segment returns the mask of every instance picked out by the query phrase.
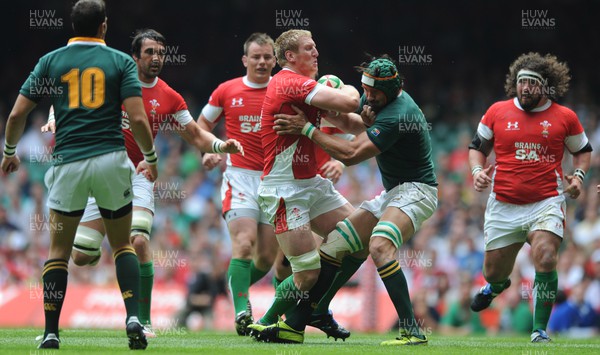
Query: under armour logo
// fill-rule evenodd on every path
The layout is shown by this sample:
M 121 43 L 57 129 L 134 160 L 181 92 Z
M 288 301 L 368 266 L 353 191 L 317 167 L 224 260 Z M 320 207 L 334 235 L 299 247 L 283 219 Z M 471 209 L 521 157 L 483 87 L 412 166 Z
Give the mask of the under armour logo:
M 232 107 L 239 107 L 243 106 L 243 98 L 232 98 L 231 108 Z
M 518 121 L 514 122 L 515 123 L 509 121 L 507 124 L 507 130 L 517 130 L 519 129 L 518 125 L 519 123 Z

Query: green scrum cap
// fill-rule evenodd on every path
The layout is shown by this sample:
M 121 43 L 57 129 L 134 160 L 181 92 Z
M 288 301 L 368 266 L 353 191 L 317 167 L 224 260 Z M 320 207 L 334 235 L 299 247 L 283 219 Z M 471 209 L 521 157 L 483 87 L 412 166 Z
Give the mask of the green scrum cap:
M 382 91 L 385 95 L 388 103 L 396 99 L 402 86 L 402 81 L 401 81 L 396 67 L 390 59 L 380 58 L 370 62 L 367 68 L 363 70 L 363 74 L 361 80 L 362 83 L 366 85 Z

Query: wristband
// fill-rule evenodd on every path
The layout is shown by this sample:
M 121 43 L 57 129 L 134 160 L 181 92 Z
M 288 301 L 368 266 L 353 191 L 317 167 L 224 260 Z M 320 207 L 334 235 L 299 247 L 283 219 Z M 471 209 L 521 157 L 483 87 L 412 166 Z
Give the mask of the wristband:
M 50 111 L 48 118 L 47 123 L 49 123 L 53 121 L 55 121 L 55 115 L 53 110 L 51 113 Z
M 574 174 L 574 178 L 575 177 L 579 178 L 581 182 L 583 182 L 586 174 L 584 170 L 579 168 L 575 169 L 573 176 Z
M 472 175 L 473 176 L 474 176 L 479 172 L 483 170 L 483 167 L 481 165 L 477 165 L 473 167 L 471 171 Z
M 3 155 L 6 157 L 13 157 L 16 153 L 16 145 L 9 145 L 5 140 L 5 147 L 4 145 Z
M 144 159 L 148 165 L 156 165 L 158 160 L 158 158 L 155 149 L 155 147 L 154 144 L 150 152 L 142 152 L 144 155 Z
M 216 138 L 212 143 L 212 151 L 215 153 L 223 153 L 222 145 L 223 145 L 226 143 L 220 139 Z
M 312 123 L 308 122 L 307 122 L 302 129 L 301 133 L 306 136 L 310 139 L 312 139 L 312 137 L 316 129 L 316 128 Z

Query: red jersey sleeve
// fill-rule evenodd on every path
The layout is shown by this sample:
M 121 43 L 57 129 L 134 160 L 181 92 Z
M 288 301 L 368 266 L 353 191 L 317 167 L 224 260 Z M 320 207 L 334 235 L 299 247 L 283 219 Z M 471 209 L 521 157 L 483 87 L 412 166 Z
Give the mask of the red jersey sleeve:
M 225 116 L 223 109 L 225 105 L 224 101 L 224 97 L 226 93 L 226 83 L 222 83 L 214 90 L 209 98 L 208 102 L 202 110 L 202 113 L 207 120 L 213 123 L 217 122 Z
M 489 141 L 493 140 L 494 136 L 494 125 L 495 127 L 497 109 L 498 105 L 494 104 L 489 108 L 483 116 L 478 127 L 477 132 L 480 137 L 484 138 Z
M 582 126 L 576 114 L 571 110 L 565 107 L 562 107 L 564 118 L 565 123 L 566 121 L 566 130 L 565 145 L 570 153 L 575 153 L 579 151 L 586 146 L 589 142 Z
M 303 104 L 301 103 L 309 104 L 315 94 L 318 90 L 318 83 L 313 79 L 308 78 L 300 75 L 294 75 L 293 77 L 285 78 L 282 80 L 288 79 L 289 81 L 287 85 L 283 85 L 279 87 L 282 95 L 289 100 L 284 101 L 292 102 L 298 104 Z

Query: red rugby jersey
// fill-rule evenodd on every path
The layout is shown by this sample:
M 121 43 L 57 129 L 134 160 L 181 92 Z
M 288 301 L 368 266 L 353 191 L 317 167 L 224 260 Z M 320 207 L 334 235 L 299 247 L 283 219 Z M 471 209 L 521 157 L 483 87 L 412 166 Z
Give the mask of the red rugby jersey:
M 225 117 L 226 137 L 237 140 L 243 145 L 245 156 L 240 154 L 228 155 L 227 165 L 252 170 L 262 171 L 264 164 L 264 155 L 262 147 L 260 131 L 261 127 L 261 110 L 268 83 L 260 84 L 250 82 L 246 76 L 227 81 L 219 85 L 213 92 L 207 105 L 203 108 L 202 113 L 207 120 L 214 123 Z
M 193 119 L 182 96 L 173 89 L 161 79 L 157 77 L 152 84 L 142 83 L 142 97 L 145 109 L 153 136 L 155 138 L 159 130 L 177 130 L 191 122 Z M 126 150 L 130 159 L 136 167 L 144 157 L 138 146 L 130 129 L 129 119 L 123 107 L 122 109 L 122 128 L 125 139 Z
M 297 114 L 292 108 L 292 104 L 304 111 L 308 120 L 318 128 L 320 124 L 320 110 L 316 107 L 310 105 L 310 101 L 322 86 L 313 79 L 296 73 L 291 70 L 284 68 L 274 76 L 268 86 L 263 105 L 262 118 L 262 145 L 265 155 L 265 164 L 263 172 L 263 180 L 271 182 L 281 181 L 288 182 L 294 179 L 307 179 L 316 176 L 318 168 L 315 153 L 315 145 L 307 136 L 291 135 L 277 135 L 273 129 L 274 123 L 274 115 L 280 113 Z
M 565 147 L 572 153 L 578 152 L 587 144 L 588 140 L 576 114 L 571 110 L 549 100 L 545 105 L 529 112 L 523 111 L 516 98 L 493 104 L 482 118 L 478 128 L 478 135 L 492 142 L 496 156 L 496 163 L 492 177 L 493 181 L 492 190 L 497 200 L 514 204 L 524 204 L 536 202 L 563 193 L 562 173 L 561 164 Z

